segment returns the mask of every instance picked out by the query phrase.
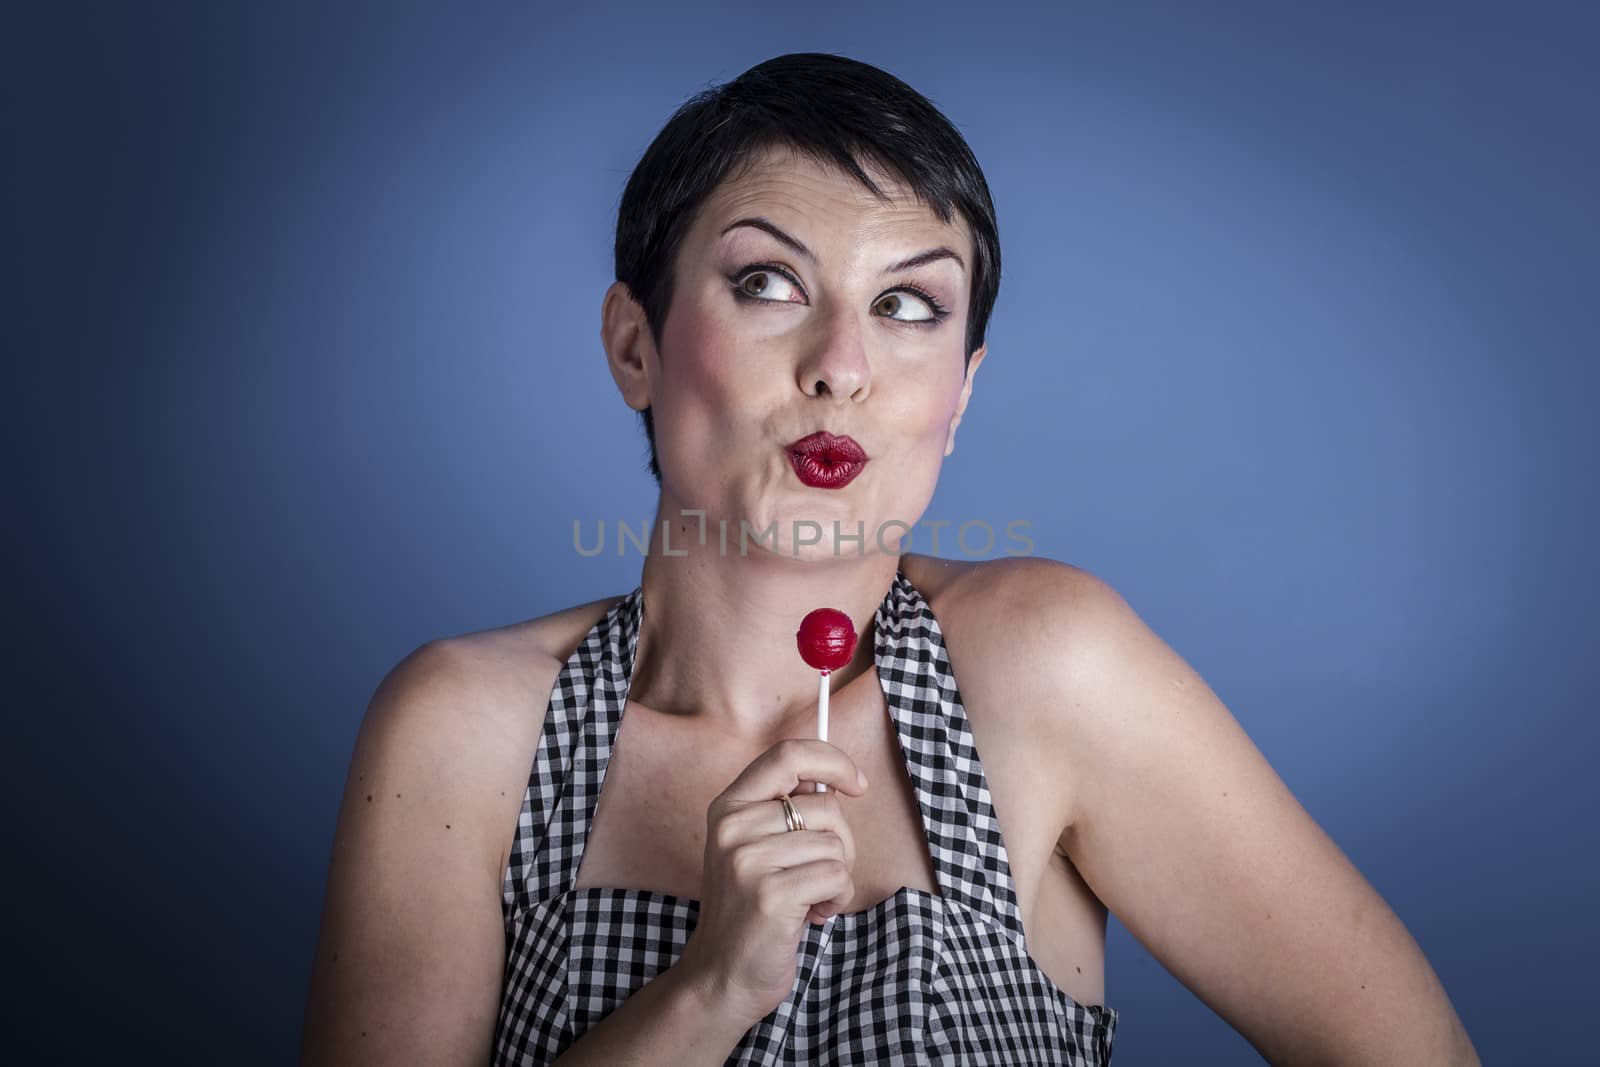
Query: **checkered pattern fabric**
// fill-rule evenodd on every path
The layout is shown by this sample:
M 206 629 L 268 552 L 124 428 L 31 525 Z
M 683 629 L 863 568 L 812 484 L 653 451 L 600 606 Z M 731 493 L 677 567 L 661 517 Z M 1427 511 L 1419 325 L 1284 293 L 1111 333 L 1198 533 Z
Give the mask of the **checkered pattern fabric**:
M 1114 1008 L 1078 1005 L 1027 954 L 1007 853 L 938 624 L 918 589 L 899 571 L 875 617 L 875 660 L 916 794 L 938 880 L 938 894 L 904 887 L 873 908 L 805 927 L 795 987 L 787 1001 L 749 1030 L 727 1060 L 729 1065 L 1032 1064 L 1089 1067 L 1109 1063 L 1118 1014 Z M 567 661 L 553 689 L 503 884 L 507 966 L 493 1062 L 497 1065 L 547 1064 L 637 990 L 677 960 L 697 922 L 699 902 L 660 892 L 596 887 L 572 889 L 627 696 L 643 603 L 640 587 L 611 608 Z

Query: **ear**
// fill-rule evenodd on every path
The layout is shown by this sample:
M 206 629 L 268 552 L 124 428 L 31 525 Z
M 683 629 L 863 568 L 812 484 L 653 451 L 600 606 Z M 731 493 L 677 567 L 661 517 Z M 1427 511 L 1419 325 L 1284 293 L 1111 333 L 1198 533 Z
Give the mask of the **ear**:
M 955 433 L 970 399 L 974 379 L 978 369 L 986 353 L 987 346 L 985 344 L 973 352 L 967 367 L 965 382 L 949 427 L 946 449 L 944 455 L 947 457 L 953 453 L 955 441 Z
M 651 373 L 657 357 L 644 310 L 623 281 L 616 281 L 608 288 L 603 299 L 601 337 L 612 376 L 627 405 L 634 410 L 641 411 L 651 404 Z

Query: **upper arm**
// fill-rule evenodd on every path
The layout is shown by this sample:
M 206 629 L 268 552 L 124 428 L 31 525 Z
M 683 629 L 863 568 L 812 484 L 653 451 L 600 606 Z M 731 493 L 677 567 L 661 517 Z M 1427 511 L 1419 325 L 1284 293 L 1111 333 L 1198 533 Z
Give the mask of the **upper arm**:
M 1064 773 L 1072 775 L 1071 808 L 1060 844 L 1096 895 L 1165 967 L 1273 1063 L 1466 1064 L 1478 1062 L 1459 1020 L 1424 954 L 1392 910 L 1300 804 L 1210 688 L 1106 583 L 1078 568 L 1041 561 L 1043 572 L 1030 577 L 1031 597 L 1048 588 L 1052 605 L 1032 650 L 1055 700 L 1050 715 Z
M 302 1061 L 307 1064 L 415 1063 L 460 1064 L 489 1062 L 506 954 L 500 892 L 501 837 L 511 836 L 503 790 L 524 746 L 505 716 L 493 713 L 498 700 L 489 675 L 461 643 L 448 640 L 425 644 L 400 663 L 380 684 L 361 723 L 337 822 L 303 1036 Z

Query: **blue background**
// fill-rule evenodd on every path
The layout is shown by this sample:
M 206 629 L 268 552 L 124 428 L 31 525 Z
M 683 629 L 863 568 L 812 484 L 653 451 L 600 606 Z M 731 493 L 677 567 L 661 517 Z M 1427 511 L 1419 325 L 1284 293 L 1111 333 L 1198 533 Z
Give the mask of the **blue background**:
M 633 587 L 641 559 L 575 554 L 571 521 L 647 521 L 655 503 L 636 420 L 615 394 L 597 338 L 617 201 L 634 162 L 677 103 L 783 51 L 837 51 L 887 68 L 924 92 L 960 126 L 986 169 L 998 206 L 1006 270 L 972 406 L 927 518 L 1031 521 L 1037 551 L 1103 576 L 1207 679 L 1312 814 L 1399 913 L 1439 973 L 1487 1062 L 1571 1062 L 1592 1045 L 1595 854 L 1596 384 L 1600 91 L 1592 7 L 1389 4 L 1289 12 L 1276 5 L 743 5 L 679 9 L 304 5 L 63 5 L 10 20 L 5 42 L 7 419 L 12 678 L 5 794 L 12 875 L 11 972 L 29 985 L 10 1039 L 35 1062 L 146 1055 L 172 1062 L 286 1063 L 294 1057 L 337 804 L 359 718 L 383 674 L 423 641 L 522 619 Z M 1122 1013 L 1117 1063 L 1239 1063 L 1256 1054 L 1112 920 L 1106 999 Z

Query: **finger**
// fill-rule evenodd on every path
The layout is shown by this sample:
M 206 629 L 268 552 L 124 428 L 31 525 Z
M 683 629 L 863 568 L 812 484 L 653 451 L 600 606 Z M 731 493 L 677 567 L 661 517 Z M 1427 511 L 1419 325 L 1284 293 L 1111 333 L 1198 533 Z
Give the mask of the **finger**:
M 807 830 L 827 830 L 836 835 L 844 845 L 846 863 L 853 868 L 856 854 L 852 831 L 849 822 L 844 818 L 837 796 L 832 793 L 792 796 L 791 801 Z
M 783 887 L 781 892 L 795 901 L 798 908 L 829 910 L 836 914 L 846 908 L 854 894 L 854 886 L 849 870 L 842 862 L 835 859 L 821 859 L 784 870 L 771 876 L 780 880 Z
M 853 866 L 847 846 L 840 836 L 831 831 L 810 829 L 766 836 L 741 847 L 750 854 L 750 866 L 763 874 L 798 867 L 821 860 L 836 860 L 844 863 L 848 869 Z
M 743 804 L 772 800 L 782 793 L 797 795 L 801 781 L 824 782 L 853 796 L 862 796 L 866 791 L 859 778 L 859 769 L 849 755 L 833 744 L 816 739 L 794 738 L 778 742 L 757 758 L 728 786 L 723 795 L 730 803 Z
M 774 799 L 748 804 L 725 813 L 710 833 L 718 848 L 725 851 L 779 835 L 823 831 L 837 836 L 845 846 L 847 863 L 854 864 L 855 846 L 850 826 L 844 817 L 837 794 L 794 795 L 790 801 L 803 824 L 803 830 L 792 831 L 787 822 L 781 800 Z

